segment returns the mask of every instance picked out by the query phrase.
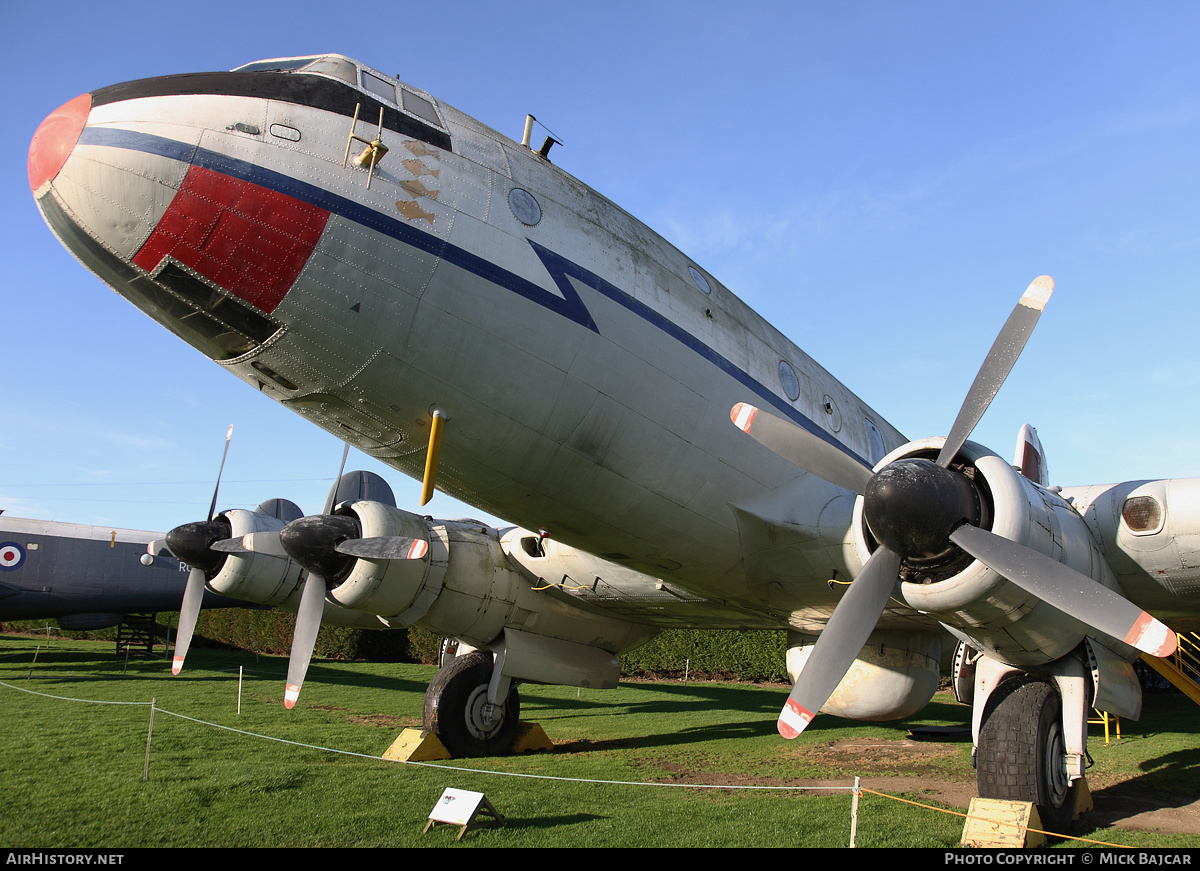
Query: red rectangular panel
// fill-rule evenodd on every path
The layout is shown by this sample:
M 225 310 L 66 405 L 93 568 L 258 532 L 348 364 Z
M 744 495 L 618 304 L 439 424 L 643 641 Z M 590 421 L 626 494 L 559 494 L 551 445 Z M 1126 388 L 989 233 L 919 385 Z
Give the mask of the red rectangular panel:
M 329 212 L 284 194 L 193 165 L 188 171 L 180 190 L 153 232 L 133 259 L 135 264 L 150 272 L 168 255 L 268 314 L 273 311 L 289 290 L 314 249 L 329 216 Z

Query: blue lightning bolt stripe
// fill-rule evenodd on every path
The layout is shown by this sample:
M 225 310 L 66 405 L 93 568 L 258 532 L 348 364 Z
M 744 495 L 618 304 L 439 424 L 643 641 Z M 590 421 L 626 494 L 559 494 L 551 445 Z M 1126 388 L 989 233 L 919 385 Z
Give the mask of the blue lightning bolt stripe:
M 600 333 L 590 313 L 567 276 L 572 276 L 664 332 L 720 369 L 787 418 L 867 465 L 872 465 L 743 370 L 651 307 L 577 264 L 528 239 L 561 293 L 561 297 L 475 254 L 360 203 L 282 173 L 208 149 L 151 134 L 112 128 L 86 127 L 77 143 L 120 148 L 153 154 L 219 172 L 304 201 L 435 256 L 548 309 L 589 330 Z
M 573 288 L 568 286 L 561 297 L 468 251 L 353 200 L 279 172 L 207 149 L 158 136 L 120 129 L 89 127 L 80 135 L 79 144 L 115 147 L 158 155 L 221 173 L 302 200 L 346 219 L 375 230 L 414 248 L 435 256 L 547 308 L 588 329 L 598 332 L 590 314 Z

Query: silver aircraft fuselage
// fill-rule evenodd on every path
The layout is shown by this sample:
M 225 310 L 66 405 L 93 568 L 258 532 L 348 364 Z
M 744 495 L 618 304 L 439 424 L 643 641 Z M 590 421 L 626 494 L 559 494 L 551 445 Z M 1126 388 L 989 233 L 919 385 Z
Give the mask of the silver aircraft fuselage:
M 824 581 L 847 568 L 846 539 L 854 498 L 751 443 L 730 422 L 730 407 L 747 399 L 816 433 L 870 465 L 905 441 L 899 433 L 698 265 L 627 213 L 540 156 L 427 94 L 340 56 L 326 56 L 323 70 L 288 73 L 260 63 L 233 72 L 161 77 L 100 89 L 68 103 L 43 123 L 30 150 L 30 182 L 47 222 L 74 255 L 138 307 L 263 393 L 397 469 L 420 478 L 432 413 L 447 419 L 437 484 L 455 498 L 599 556 L 758 612 L 780 626 L 810 607 L 826 611 L 837 600 Z M 787 588 L 748 581 L 737 505 L 752 505 L 799 476 L 805 505 L 788 548 Z M 389 152 L 372 168 L 345 161 L 377 136 Z

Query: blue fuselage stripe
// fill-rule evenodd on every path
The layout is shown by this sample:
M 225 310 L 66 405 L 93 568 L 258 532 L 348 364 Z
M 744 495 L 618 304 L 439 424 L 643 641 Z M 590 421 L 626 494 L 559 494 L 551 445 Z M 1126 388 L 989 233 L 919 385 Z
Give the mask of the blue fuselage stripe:
M 113 147 L 153 154 L 208 169 L 299 199 L 432 255 L 551 310 L 592 331 L 599 332 L 587 308 L 566 276 L 573 276 L 665 333 L 726 373 L 787 418 L 867 465 L 866 461 L 743 370 L 651 307 L 577 264 L 529 240 L 561 292 L 561 297 L 464 249 L 364 205 L 288 175 L 207 149 L 151 134 L 106 127 L 86 127 L 78 140 L 79 144 Z

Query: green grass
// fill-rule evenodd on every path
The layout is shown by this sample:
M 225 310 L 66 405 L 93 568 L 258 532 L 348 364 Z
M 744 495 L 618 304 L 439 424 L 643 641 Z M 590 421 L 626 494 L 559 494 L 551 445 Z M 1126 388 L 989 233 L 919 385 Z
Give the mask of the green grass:
M 0 635 L 0 697 L 5 711 L 0 747 L 5 787 L 0 793 L 0 842 L 11 847 L 313 846 L 454 846 L 455 829 L 442 827 L 421 835 L 427 815 L 446 786 L 483 792 L 507 819 L 507 826 L 473 830 L 457 847 L 847 846 L 851 800 L 848 794 L 684 788 L 668 783 L 781 785 L 800 778 L 831 778 L 849 786 L 855 774 L 914 773 L 864 756 L 827 752 L 830 742 L 848 738 L 901 739 L 910 724 L 860 724 L 823 717 L 799 740 L 785 743 L 775 734 L 775 718 L 785 694 L 781 689 L 727 684 L 624 684 L 611 692 L 522 685 L 522 719 L 540 723 L 556 744 L 555 753 L 442 763 L 442 767 L 395 764 L 377 759 L 405 727 L 419 727 L 423 694 L 433 667 L 316 661 L 295 710 L 282 708 L 285 659 L 194 649 L 184 674 L 172 678 L 165 660 L 117 660 L 111 643 Z M 1107 778 L 1143 778 L 1150 788 L 1189 792 L 1195 782 L 1194 713 L 1172 708 L 1123 725 L 1127 740 L 1111 751 L 1093 739 L 1092 753 Z M 859 806 L 858 846 L 956 846 L 963 819 L 865 794 Z M 938 779 L 970 778 L 968 742 L 958 741 L 944 755 L 922 760 L 915 773 Z M 1139 846 L 1196 846 L 1200 838 L 1113 831 L 1088 832 L 1089 837 Z M 968 710 L 940 694 L 914 723 L 961 726 L 969 717 Z M 183 716 L 278 739 L 346 751 L 338 754 L 218 729 Z M 156 699 L 149 781 L 142 780 L 151 698 Z M 241 715 L 236 712 L 238 666 L 244 668 Z M 136 704 L 98 704 L 50 697 Z

